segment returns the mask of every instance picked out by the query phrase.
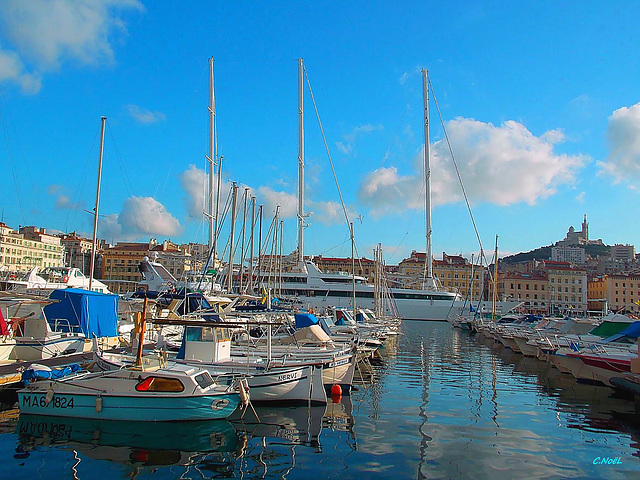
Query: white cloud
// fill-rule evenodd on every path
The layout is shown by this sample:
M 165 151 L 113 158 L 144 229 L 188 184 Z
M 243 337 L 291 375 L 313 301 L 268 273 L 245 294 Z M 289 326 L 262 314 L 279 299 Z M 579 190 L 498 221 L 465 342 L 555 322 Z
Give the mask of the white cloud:
M 160 112 L 154 112 L 132 104 L 128 104 L 126 108 L 129 114 L 139 123 L 147 124 L 165 120 L 166 116 Z
M 623 107 L 614 111 L 608 120 L 607 134 L 610 150 L 606 162 L 599 162 L 598 165 L 602 172 L 613 177 L 615 182 L 627 181 L 630 187 L 636 190 L 640 189 L 640 102 L 630 107 Z
M 117 220 L 122 237 L 127 238 L 138 238 L 148 236 L 156 236 L 167 237 L 176 236 L 181 233 L 182 229 L 178 220 L 171 215 L 161 203 L 151 197 L 140 197 L 132 196 L 125 201 Z
M 33 74 L 26 72 L 26 68 L 19 56 L 14 52 L 0 49 L 0 83 L 7 81 L 11 81 L 17 84 L 25 94 L 35 94 L 41 89 L 41 79 L 37 74 Z
M 306 209 L 310 212 L 312 221 L 318 221 L 325 225 L 330 225 L 341 224 L 346 225 L 346 221 L 343 208 L 339 202 L 333 201 L 324 201 L 320 202 L 312 201 L 307 201 L 308 208 Z M 358 214 L 354 209 L 347 207 L 347 211 L 350 221 L 354 222 L 357 221 Z
M 422 179 L 418 175 L 400 176 L 396 167 L 391 167 L 382 167 L 368 174 L 361 183 L 358 194 L 359 201 L 372 208 L 371 213 L 376 218 L 394 212 L 399 212 L 407 208 L 418 206 L 420 198 L 424 193 L 421 189 Z
M 41 84 L 41 72 L 59 69 L 62 63 L 70 60 L 82 65 L 108 65 L 114 63 L 113 40 L 126 35 L 125 23 L 118 15 L 118 11 L 144 11 L 142 3 L 138 0 L 4 0 L 0 9 L 0 24 L 2 35 L 7 43 L 11 44 L 12 48 L 0 50 L 0 81 L 10 80 L 18 83 L 25 93 L 37 93 Z
M 257 189 L 257 202 L 264 205 L 263 210 L 265 215 L 274 214 L 277 206 L 280 206 L 279 214 L 280 218 L 289 218 L 296 217 L 297 213 L 297 194 L 292 194 L 282 191 L 276 191 L 268 187 L 262 186 Z
M 43 69 L 53 69 L 58 67 L 62 59 L 69 58 L 76 60 L 83 64 L 96 64 L 113 63 L 114 57 L 109 37 L 115 30 L 126 35 L 125 23 L 113 12 L 119 9 L 124 10 L 130 9 L 143 10 L 142 4 L 137 0 L 30 0 L 26 2 L 22 0 L 5 0 L 0 14 L 7 36 L 19 50 L 32 59 Z
M 506 205 L 523 202 L 533 205 L 540 199 L 554 194 L 560 185 L 573 183 L 577 172 L 590 158 L 580 155 L 572 156 L 554 153 L 554 144 L 563 140 L 561 131 L 550 131 L 537 138 L 521 124 L 514 121 L 508 121 L 498 127 L 472 119 L 458 118 L 447 123 L 447 130 L 467 194 L 472 202 L 489 202 L 501 205 Z M 421 168 L 422 158 L 421 152 L 414 160 L 415 171 L 408 175 L 400 175 L 396 167 L 382 168 L 370 173 L 361 184 L 359 191 L 360 201 L 371 208 L 374 217 L 415 207 L 423 203 L 424 191 Z M 432 205 L 437 205 L 462 201 L 461 189 L 445 140 L 440 140 L 431 146 L 431 164 Z

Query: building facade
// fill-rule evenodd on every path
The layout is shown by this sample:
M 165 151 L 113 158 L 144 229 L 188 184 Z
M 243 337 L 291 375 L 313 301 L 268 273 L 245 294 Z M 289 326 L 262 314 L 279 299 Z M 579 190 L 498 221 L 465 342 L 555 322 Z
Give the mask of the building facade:
M 579 265 L 583 265 L 586 260 L 586 256 L 584 248 L 571 246 L 566 246 L 561 245 L 552 247 L 552 253 L 551 260 L 556 261 L 573 263 Z
M 542 272 L 523 273 L 519 272 L 505 272 L 498 275 L 497 288 L 498 298 L 509 300 L 516 300 L 524 303 L 523 309 L 530 313 L 537 314 L 547 314 L 549 310 L 549 280 L 546 274 Z
M 634 274 L 621 274 L 607 275 L 593 279 L 589 283 L 589 308 L 593 311 L 610 311 L 619 312 L 631 315 L 640 316 L 640 280 L 640 274 L 636 273 Z
M 460 255 L 448 255 L 444 252 L 441 260 L 432 259 L 432 265 L 433 275 L 439 280 L 441 287 L 448 291 L 459 293 L 465 298 L 469 298 L 473 301 L 478 301 L 482 295 L 485 270 L 473 265 Z M 398 265 L 397 274 L 394 278 L 398 287 L 421 289 L 425 272 L 426 253 L 413 250 L 409 257 L 402 260 Z
M 0 269 L 11 272 L 26 272 L 35 267 L 41 268 L 63 266 L 64 252 L 58 236 L 47 234 L 46 230 L 31 226 L 21 227 L 17 231 L 0 222 Z

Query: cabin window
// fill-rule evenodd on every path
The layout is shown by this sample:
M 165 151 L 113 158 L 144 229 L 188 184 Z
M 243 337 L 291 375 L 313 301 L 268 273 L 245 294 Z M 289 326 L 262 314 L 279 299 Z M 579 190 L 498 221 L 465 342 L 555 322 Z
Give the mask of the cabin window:
M 136 391 L 151 392 L 180 392 L 184 391 L 184 386 L 180 380 L 172 378 L 167 378 L 151 376 L 139 382 L 135 387 Z
M 204 389 L 208 387 L 213 384 L 215 383 L 208 372 L 203 372 L 203 373 L 196 375 L 194 378 L 196 382 L 200 387 L 200 388 Z

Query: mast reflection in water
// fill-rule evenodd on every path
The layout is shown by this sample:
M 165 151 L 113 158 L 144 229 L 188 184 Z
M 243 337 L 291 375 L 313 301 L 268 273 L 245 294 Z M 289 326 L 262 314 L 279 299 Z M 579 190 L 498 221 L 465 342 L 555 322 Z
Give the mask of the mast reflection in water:
M 227 421 L 160 424 L 111 423 L 43 417 L 20 417 L 6 413 L 0 424 L 0 448 L 14 455 L 4 461 L 3 475 L 12 479 L 51 478 L 89 478 L 100 472 L 100 479 L 143 478 L 415 478 L 636 478 L 640 469 L 640 423 L 636 401 L 616 395 L 610 388 L 576 383 L 573 378 L 536 359 L 526 358 L 445 323 L 404 322 L 402 335 L 380 351 L 380 356 L 357 370 L 354 393 L 324 407 L 256 407 L 259 422 L 249 409 L 242 418 L 239 412 Z M 600 458 L 619 458 L 619 463 L 610 465 L 595 463 Z

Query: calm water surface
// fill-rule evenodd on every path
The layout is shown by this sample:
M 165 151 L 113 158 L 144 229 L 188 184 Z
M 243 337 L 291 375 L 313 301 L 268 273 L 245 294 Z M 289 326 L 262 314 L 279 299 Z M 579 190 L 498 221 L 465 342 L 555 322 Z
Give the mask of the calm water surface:
M 167 479 L 242 478 L 478 478 L 640 478 L 640 405 L 631 398 L 618 396 L 610 388 L 580 384 L 537 360 L 525 358 L 442 323 L 404 322 L 403 335 L 385 349 L 381 363 L 361 372 L 357 393 L 325 408 L 255 408 L 260 422 L 250 410 L 230 420 L 170 425 L 122 424 L 21 416 L 7 412 L 0 422 L 0 449 L 5 453 L 0 478 L 23 479 L 98 478 L 102 480 L 137 478 Z M 598 457 L 620 458 L 617 465 L 594 465 Z

